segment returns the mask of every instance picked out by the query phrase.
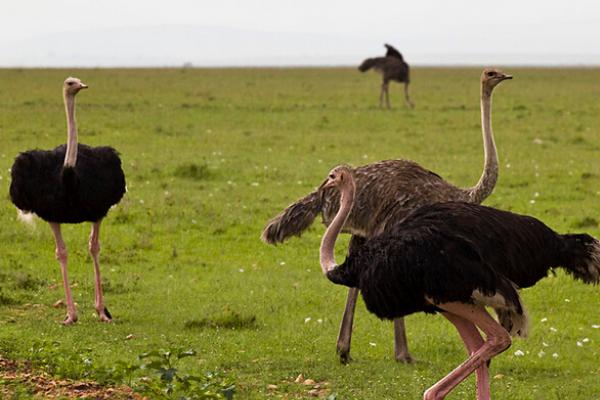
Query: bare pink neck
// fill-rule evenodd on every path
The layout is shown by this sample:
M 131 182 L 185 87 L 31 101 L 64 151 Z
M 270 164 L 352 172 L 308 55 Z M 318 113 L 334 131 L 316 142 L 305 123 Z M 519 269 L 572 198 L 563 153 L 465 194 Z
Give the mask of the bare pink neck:
M 469 190 L 470 197 L 470 201 L 474 203 L 480 203 L 492 193 L 498 178 L 498 157 L 491 124 L 492 90 L 486 87 L 482 87 L 481 96 L 481 118 L 484 149 L 484 170 L 477 184 Z
M 353 205 L 355 192 L 355 185 L 353 179 L 351 178 L 340 190 L 341 194 L 339 211 L 327 229 L 322 239 L 320 250 L 320 263 L 324 274 L 333 269 L 337 266 L 334 255 L 334 249 L 336 240 L 351 211 Z
M 77 157 L 77 143 L 78 139 L 77 134 L 77 130 L 75 118 L 75 96 L 71 94 L 64 93 L 64 100 L 66 112 L 67 119 L 68 137 L 66 153 L 64 163 L 63 165 L 66 167 L 74 167 L 76 163 Z

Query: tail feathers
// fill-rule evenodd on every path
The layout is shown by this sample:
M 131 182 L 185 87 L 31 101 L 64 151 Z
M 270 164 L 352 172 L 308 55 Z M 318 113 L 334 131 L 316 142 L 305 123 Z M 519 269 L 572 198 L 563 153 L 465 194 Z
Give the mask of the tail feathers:
M 376 66 L 378 63 L 378 58 L 366 58 L 358 68 L 360 72 L 365 72 Z
M 269 222 L 262 233 L 261 238 L 265 243 L 272 244 L 282 243 L 291 236 L 300 236 L 312 223 L 321 210 L 322 206 L 322 200 L 319 191 L 314 191 L 307 196 L 290 205 L 278 215 Z
M 562 264 L 564 269 L 575 278 L 580 280 L 588 284 L 600 284 L 600 242 L 593 237 L 587 234 L 567 234 L 562 236 L 564 246 L 562 250 Z
M 528 336 L 529 331 L 528 320 L 528 316 L 526 310 L 521 305 L 521 312 L 517 312 L 516 310 L 512 309 L 495 309 L 500 324 L 508 331 L 511 336 L 522 337 L 524 338 Z
M 35 226 L 35 222 L 34 215 L 33 213 L 26 212 L 22 210 L 18 209 L 17 208 L 18 213 L 17 215 L 17 219 L 26 225 L 31 226 Z

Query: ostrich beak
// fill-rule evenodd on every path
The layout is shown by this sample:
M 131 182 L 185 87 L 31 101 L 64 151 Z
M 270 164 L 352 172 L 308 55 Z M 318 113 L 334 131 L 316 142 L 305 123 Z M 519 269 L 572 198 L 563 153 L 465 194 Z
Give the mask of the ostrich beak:
M 511 75 L 504 75 L 502 78 L 502 80 L 511 79 L 514 77 Z
M 89 86 L 83 83 L 81 83 L 81 89 L 87 89 L 88 87 Z

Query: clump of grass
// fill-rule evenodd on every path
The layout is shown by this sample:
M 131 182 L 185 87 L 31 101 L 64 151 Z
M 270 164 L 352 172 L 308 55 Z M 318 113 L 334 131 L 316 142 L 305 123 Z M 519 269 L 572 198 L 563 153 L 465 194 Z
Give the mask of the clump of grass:
M 581 178 L 584 180 L 592 179 L 597 177 L 597 175 L 593 173 L 589 172 L 584 172 L 581 174 Z
M 175 170 L 174 175 L 181 178 L 185 178 L 195 180 L 204 180 L 209 179 L 213 176 L 207 164 L 203 164 L 199 165 L 195 163 L 186 163 L 178 166 Z
M 18 272 L 14 276 L 14 287 L 18 289 L 32 291 L 37 289 L 43 285 L 44 281 L 36 278 L 28 273 Z
M 9 296 L 4 294 L 0 287 L 0 307 L 5 306 L 9 306 L 18 304 L 18 301 L 13 298 Z
M 595 218 L 589 217 L 588 218 L 587 216 L 582 219 L 574 222 L 573 225 L 576 228 L 595 228 L 599 226 L 599 222 Z
M 242 315 L 234 311 L 227 310 L 221 314 L 210 317 L 197 320 L 190 320 L 185 322 L 184 327 L 187 329 L 198 329 L 198 330 L 210 328 L 215 329 L 215 328 L 230 329 L 249 329 L 256 326 L 256 315 Z

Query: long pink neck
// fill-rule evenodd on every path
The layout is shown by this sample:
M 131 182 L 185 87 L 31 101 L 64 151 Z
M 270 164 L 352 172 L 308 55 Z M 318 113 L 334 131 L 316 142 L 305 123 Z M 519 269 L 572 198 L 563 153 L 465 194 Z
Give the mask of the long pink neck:
M 491 121 L 492 89 L 482 86 L 481 95 L 481 108 L 482 130 L 484 149 L 484 170 L 477 184 L 468 190 L 469 192 L 470 201 L 474 203 L 480 203 L 492 193 L 498 178 L 498 158 L 492 130 Z
M 320 250 L 320 263 L 324 274 L 333 269 L 337 266 L 334 256 L 334 249 L 336 240 L 351 211 L 353 205 L 355 192 L 355 185 L 353 179 L 350 177 L 348 182 L 340 189 L 341 193 L 340 203 L 340 207 L 335 217 L 327 229 L 322 239 Z
M 64 163 L 63 165 L 66 167 L 74 167 L 76 163 L 77 157 L 77 151 L 78 147 L 77 143 L 78 139 L 77 134 L 77 130 L 75 118 L 75 99 L 74 94 L 64 93 L 64 100 L 66 112 L 67 119 L 68 137 L 66 153 Z

